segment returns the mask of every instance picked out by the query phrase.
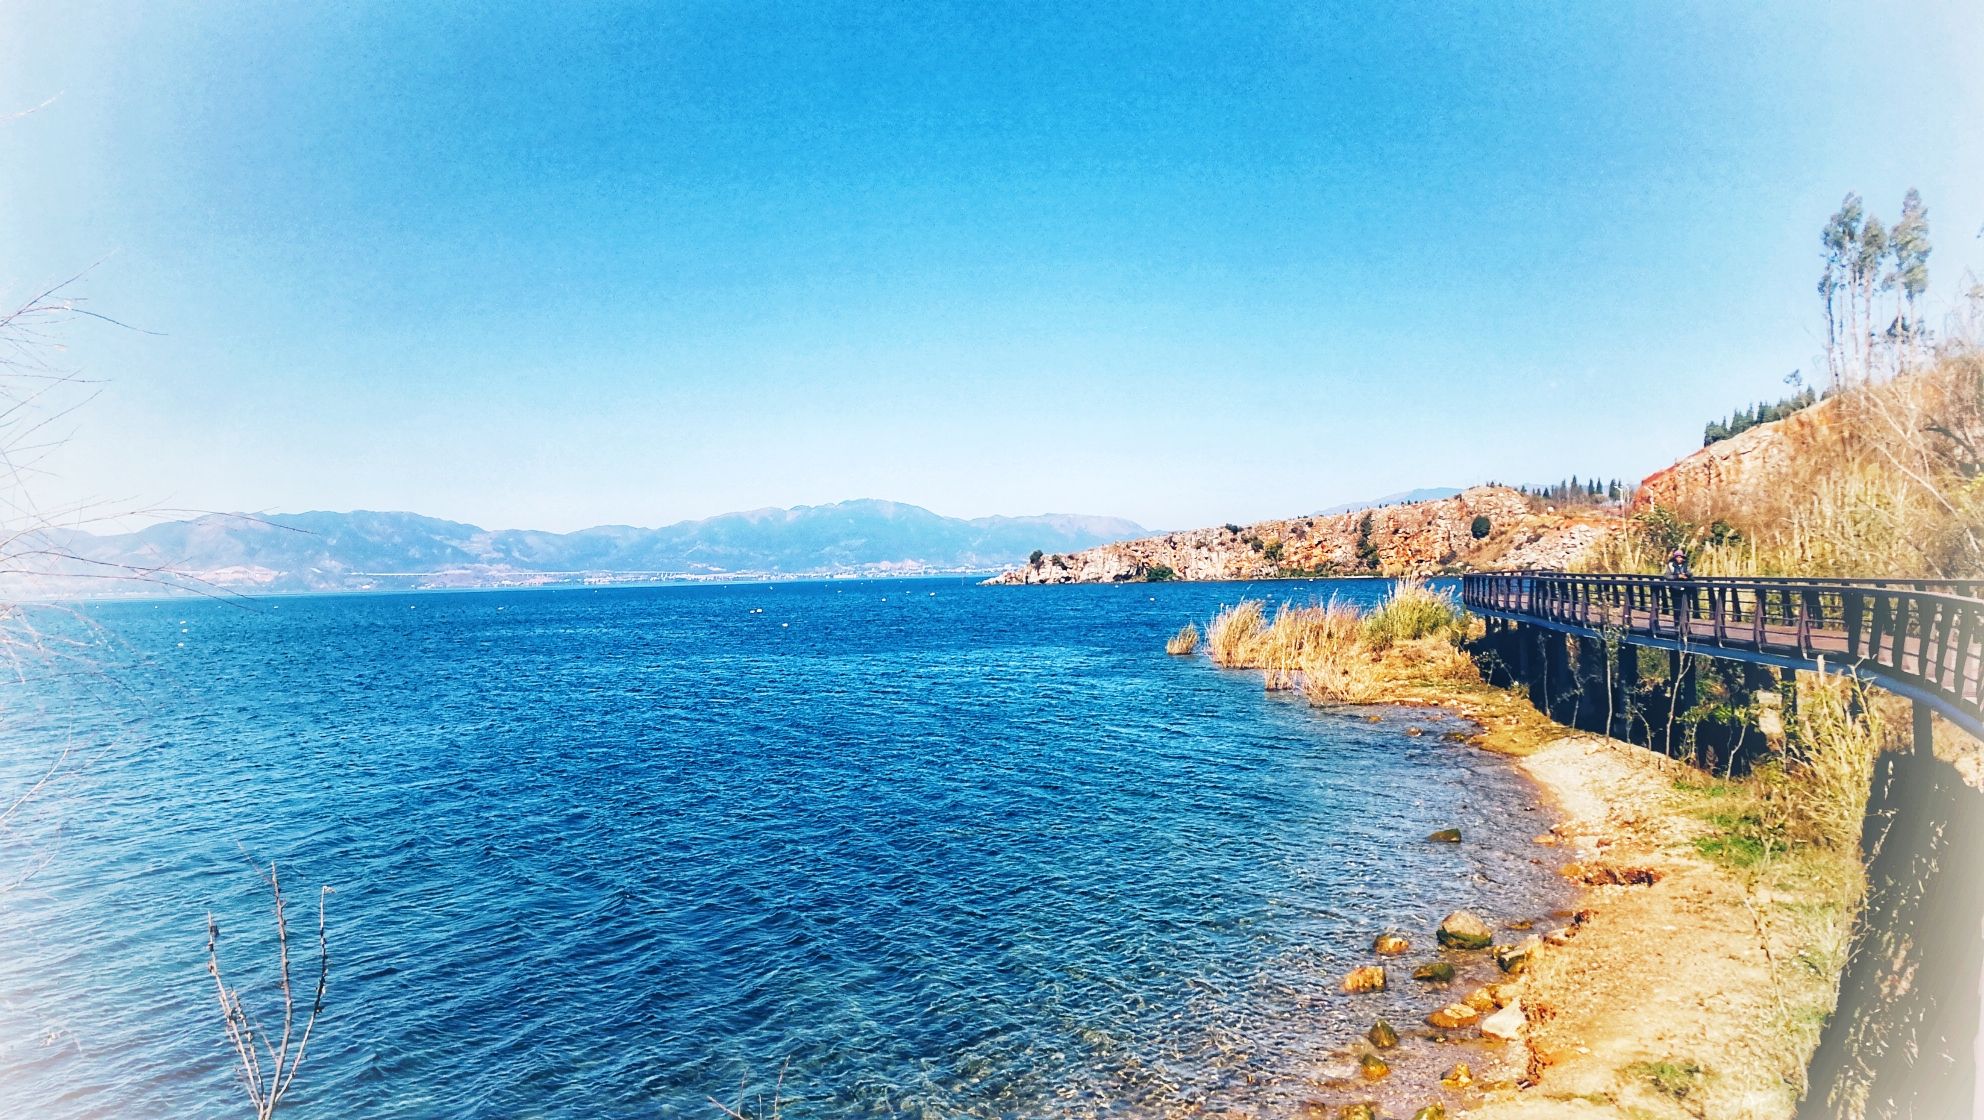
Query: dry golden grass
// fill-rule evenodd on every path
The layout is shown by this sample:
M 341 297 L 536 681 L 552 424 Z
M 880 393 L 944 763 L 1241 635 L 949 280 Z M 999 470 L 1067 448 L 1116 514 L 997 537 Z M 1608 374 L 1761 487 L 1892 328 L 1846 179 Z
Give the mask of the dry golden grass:
M 1377 701 L 1386 693 L 1379 662 L 1354 643 L 1344 642 L 1318 649 L 1302 664 L 1302 691 L 1311 703 L 1320 705 L 1335 703 L 1362 704 Z
M 1195 625 L 1188 623 L 1167 641 L 1165 649 L 1168 654 L 1176 656 L 1190 655 L 1197 649 L 1200 639 L 1199 631 Z
M 1300 690 L 1313 704 L 1378 703 L 1405 686 L 1480 680 L 1471 659 L 1456 647 L 1466 637 L 1469 620 L 1448 594 L 1436 593 L 1415 581 L 1402 581 L 1382 604 L 1365 614 L 1332 599 L 1328 604 L 1301 606 L 1285 603 L 1269 617 L 1261 600 L 1246 600 L 1220 611 L 1205 627 L 1208 653 L 1222 667 L 1261 669 L 1268 690 Z
M 1819 407 L 1827 410 L 1827 422 L 1807 428 L 1807 442 L 1768 478 L 1696 495 L 1674 513 L 1694 527 L 1693 569 L 1705 576 L 1886 576 L 1963 577 L 1984 573 L 1984 354 L 1968 346 L 1945 354 L 1932 366 L 1883 381 L 1854 386 Z M 1618 535 L 1577 566 L 1590 571 L 1657 572 L 1666 551 L 1641 532 Z M 1719 520 L 1739 530 L 1742 540 L 1715 544 L 1706 531 Z
M 1234 606 L 1222 609 L 1209 623 L 1206 629 L 1206 642 L 1208 655 L 1216 665 L 1234 668 L 1249 667 L 1243 655 L 1248 646 L 1264 627 L 1263 604 L 1260 600 L 1244 600 Z

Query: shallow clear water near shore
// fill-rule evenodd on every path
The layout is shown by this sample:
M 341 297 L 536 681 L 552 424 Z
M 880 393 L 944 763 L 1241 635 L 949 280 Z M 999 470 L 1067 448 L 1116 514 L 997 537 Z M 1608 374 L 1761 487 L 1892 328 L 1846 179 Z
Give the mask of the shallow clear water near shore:
M 1382 929 L 1403 929 L 1425 948 L 1441 915 L 1463 905 L 1495 918 L 1542 917 L 1566 897 L 1528 843 L 1549 822 L 1506 761 L 1406 728 L 1455 729 L 1432 711 L 1329 712 L 1161 649 L 1165 635 L 1241 596 L 1376 598 L 1378 583 L 982 588 L 955 579 L 291 598 L 250 603 L 115 603 L 86 608 L 117 642 L 96 646 L 102 674 L 42 686 L 44 713 L 6 728 L 5 777 L 18 786 L 71 735 L 86 765 L 57 782 L 0 850 L 10 867 L 45 864 L 26 887 L 0 899 L 0 1114 L 58 1117 L 230 1116 L 241 1108 L 204 963 L 206 911 L 217 914 L 229 979 L 265 997 L 272 949 L 263 897 L 236 846 L 279 864 L 300 918 L 330 884 L 331 999 L 290 1102 L 298 1116 L 716 1117 L 705 1096 L 766 1093 L 785 1062 L 787 1116 L 1162 1115 L 1194 1105 L 1277 1111 L 1316 1094 L 1310 1079 L 1377 1014 L 1415 1023 L 1429 1000 L 1408 981 L 1381 995 L 1342 996 L 1336 983 Z M 1464 845 L 1425 844 L 1427 832 L 1460 826 Z

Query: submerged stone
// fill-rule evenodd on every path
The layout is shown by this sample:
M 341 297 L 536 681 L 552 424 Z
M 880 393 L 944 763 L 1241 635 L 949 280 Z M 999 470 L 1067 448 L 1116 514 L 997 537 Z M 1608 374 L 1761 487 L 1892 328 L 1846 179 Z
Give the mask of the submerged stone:
M 1378 1120 L 1378 1115 L 1375 1104 L 1368 1102 L 1345 1105 L 1339 1114 L 1339 1120 Z
M 1351 970 L 1342 981 L 1342 990 L 1347 993 L 1359 993 L 1385 990 L 1386 984 L 1386 974 L 1383 966 L 1366 966 Z
M 1449 828 L 1436 831 L 1428 835 L 1427 840 L 1435 842 L 1458 843 L 1462 840 L 1460 829 L 1455 828 Z
M 1374 940 L 1372 948 L 1374 952 L 1380 955 L 1400 955 L 1410 950 L 1410 942 L 1404 937 L 1396 933 L 1388 932 L 1377 936 Z
M 1472 1082 L 1471 1070 L 1467 1063 L 1458 1063 L 1440 1079 L 1441 1085 L 1451 1089 L 1467 1088 Z
M 1387 1076 L 1391 1071 L 1387 1061 L 1375 1054 L 1364 1054 L 1359 1059 L 1360 1074 L 1367 1080 L 1377 1080 Z
M 1420 1109 L 1413 1114 L 1413 1120 L 1446 1120 L 1447 1115 L 1443 1105 L 1437 1102 Z
M 1428 1015 L 1426 1021 L 1432 1026 L 1449 1030 L 1473 1026 L 1480 1020 L 1480 1014 L 1476 1009 L 1464 1003 L 1455 1003 L 1446 1006 Z
M 1442 922 L 1437 932 L 1437 939 L 1441 945 L 1451 948 L 1474 950 L 1486 948 L 1493 942 L 1493 932 L 1480 918 L 1462 909 L 1451 914 Z
M 1454 966 L 1448 961 L 1435 961 L 1415 967 L 1412 975 L 1415 980 L 1444 983 L 1453 981 L 1456 974 Z
M 1493 956 L 1504 973 L 1517 974 L 1527 970 L 1532 960 L 1542 947 L 1542 941 L 1538 936 L 1532 935 L 1516 945 L 1498 947 Z
M 1380 1049 L 1388 1049 L 1398 1045 L 1399 1038 L 1394 1028 L 1385 1020 L 1379 1019 L 1365 1035 L 1372 1045 Z

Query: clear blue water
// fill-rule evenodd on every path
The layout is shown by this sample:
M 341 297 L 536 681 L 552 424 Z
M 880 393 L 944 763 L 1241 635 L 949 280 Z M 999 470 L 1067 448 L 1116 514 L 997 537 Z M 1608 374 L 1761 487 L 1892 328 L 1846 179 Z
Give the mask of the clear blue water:
M 326 884 L 332 954 L 329 1005 L 287 1106 L 298 1117 L 718 1117 L 706 1096 L 767 1093 L 783 1065 L 788 1117 L 1169 1115 L 1196 1106 L 1282 1113 L 1375 1012 L 1414 1022 L 1432 1000 L 1414 984 L 1353 998 L 1335 988 L 1378 931 L 1399 927 L 1421 941 L 1457 905 L 1508 918 L 1546 913 L 1561 897 L 1523 846 L 1545 822 L 1531 791 L 1502 760 L 1406 728 L 1452 729 L 1428 712 L 1327 712 L 1161 648 L 1165 635 L 1246 591 L 1235 584 L 983 589 L 957 580 L 281 598 L 251 604 L 130 602 L 87 607 L 106 637 L 87 652 L 101 672 L 15 689 L 0 771 L 17 791 L 68 741 L 72 763 L 0 836 L 0 870 L 34 877 L 0 899 L 0 1116 L 213 1117 L 245 1114 L 205 968 L 205 915 L 220 921 L 223 968 L 267 1017 L 273 955 L 265 897 L 239 849 L 277 862 L 302 927 Z M 1328 596 L 1331 586 L 1273 584 L 1275 597 Z M 1424 844 L 1427 831 L 1463 827 L 1467 845 Z M 1369 599 L 1381 586 L 1346 582 L 1337 593 Z

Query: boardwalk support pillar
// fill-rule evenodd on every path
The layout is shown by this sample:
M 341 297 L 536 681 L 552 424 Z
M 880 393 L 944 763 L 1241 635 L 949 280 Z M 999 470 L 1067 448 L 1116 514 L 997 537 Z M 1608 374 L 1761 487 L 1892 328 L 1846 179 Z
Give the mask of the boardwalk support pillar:
M 1611 737 L 1630 742 L 1632 737 L 1633 708 L 1639 685 L 1639 668 L 1638 647 L 1622 643 L 1617 648 L 1616 664 L 1613 675 L 1612 727 L 1607 730 Z

